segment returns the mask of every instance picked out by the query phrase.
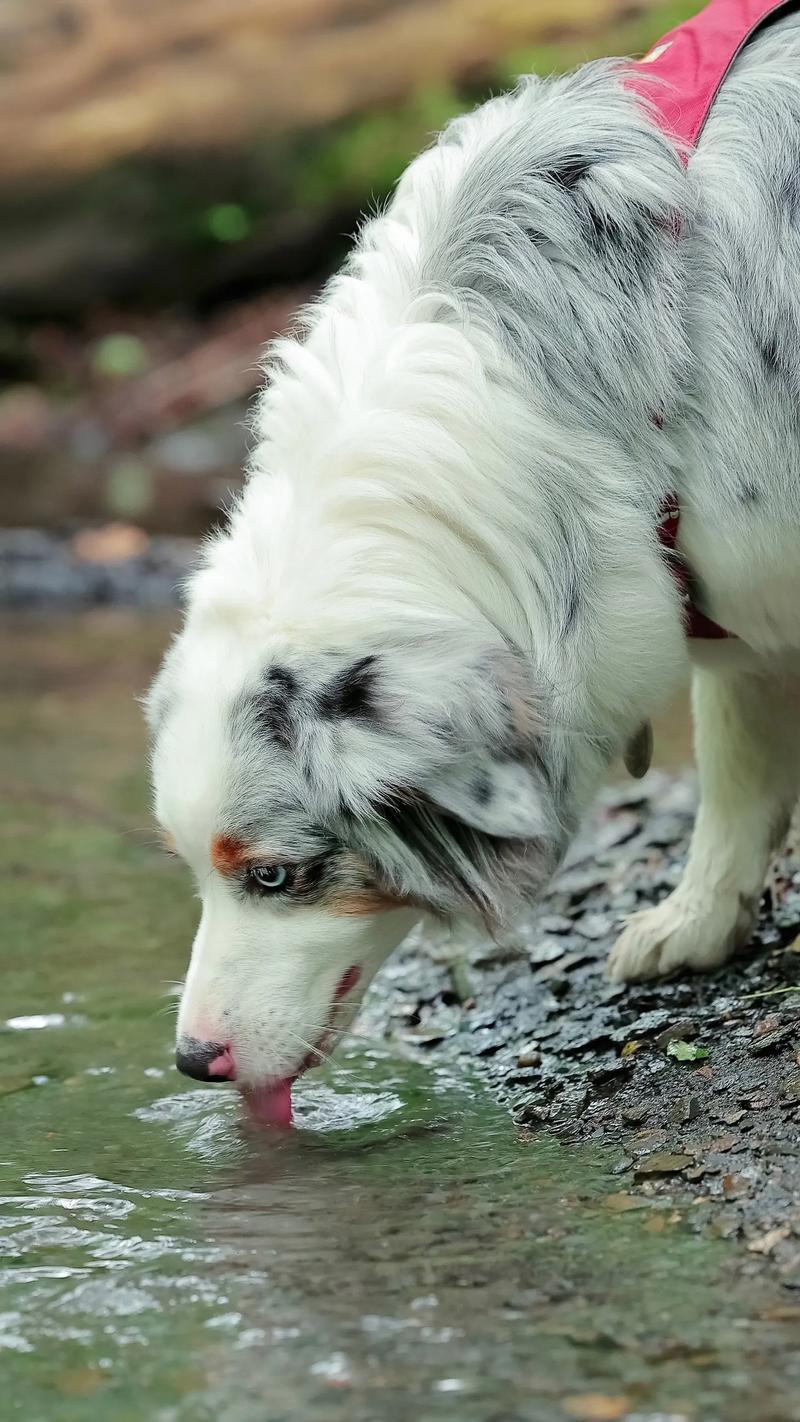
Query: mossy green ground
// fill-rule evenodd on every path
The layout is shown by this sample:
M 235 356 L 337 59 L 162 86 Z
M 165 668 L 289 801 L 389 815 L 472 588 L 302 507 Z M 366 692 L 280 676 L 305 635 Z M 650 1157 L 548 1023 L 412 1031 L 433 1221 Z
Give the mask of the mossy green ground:
M 34 1422 L 271 1422 L 322 1419 L 556 1422 L 566 1417 L 685 1417 L 695 1422 L 797 1419 L 791 1380 L 783 1376 L 790 1324 L 759 1317 L 776 1303 L 767 1286 L 736 1284 L 728 1246 L 691 1230 L 690 1213 L 661 1199 L 619 1211 L 616 1151 L 525 1141 L 483 1094 L 449 1074 L 392 1059 L 380 1045 L 354 1042 L 338 1069 L 308 1079 L 299 1093 L 300 1130 L 287 1139 L 251 1134 L 239 1122 L 234 1093 L 181 1081 L 172 1067 L 168 984 L 182 973 L 196 910 L 184 872 L 157 849 L 149 818 L 142 727 L 134 693 L 143 691 L 168 628 L 126 615 L 99 614 L 79 619 L 12 623 L 2 633 L 2 655 L 12 674 L 0 708 L 5 866 L 0 941 L 0 1344 L 5 1414 Z

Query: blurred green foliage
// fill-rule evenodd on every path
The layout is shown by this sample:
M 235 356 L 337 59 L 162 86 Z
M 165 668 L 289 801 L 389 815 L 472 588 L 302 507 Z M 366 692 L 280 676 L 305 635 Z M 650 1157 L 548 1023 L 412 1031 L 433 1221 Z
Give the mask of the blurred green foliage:
M 298 169 L 292 186 L 294 199 L 305 207 L 327 206 L 337 194 L 351 196 L 388 193 L 414 154 L 464 107 L 463 98 L 454 87 L 448 86 L 417 93 L 397 107 L 356 117 L 325 137 L 316 153 L 308 156 Z
M 251 230 L 251 221 L 248 213 L 242 205 L 235 203 L 221 203 L 213 206 L 204 214 L 206 230 L 216 241 L 228 243 L 242 241 L 248 236 Z
M 587 33 L 568 33 L 557 41 L 513 52 L 477 80 L 434 86 L 319 128 L 252 134 L 238 144 L 193 151 L 153 148 L 109 164 L 79 180 L 56 181 L 42 194 L 20 193 L 4 214 L 4 239 L 27 274 L 25 281 L 0 282 L 0 295 L 10 320 L 73 319 L 103 303 L 116 309 L 155 310 L 182 303 L 201 309 L 269 285 L 314 284 L 342 258 L 358 214 L 384 203 L 409 161 L 457 114 L 512 85 L 521 73 L 554 74 L 601 55 L 642 55 L 660 35 L 697 10 L 699 0 L 671 0 Z M 95 355 L 100 374 L 111 377 L 131 375 L 141 355 L 126 337 L 110 336 Z M 24 368 L 0 329 L 0 353 L 17 371 Z
M 148 354 L 145 345 L 137 336 L 124 332 L 117 332 L 106 335 L 97 342 L 92 353 L 92 363 L 96 373 L 107 378 L 124 378 L 141 373 L 148 365 Z
M 435 134 L 472 101 L 481 102 L 493 92 L 512 86 L 520 75 L 535 73 L 542 76 L 566 71 L 585 61 L 609 55 L 641 55 L 663 34 L 698 11 L 698 0 L 671 0 L 597 34 L 575 36 L 511 53 L 481 91 L 468 93 L 453 86 L 424 90 L 393 107 L 348 119 L 335 130 L 318 137 L 314 151 L 303 154 L 291 185 L 293 200 L 306 207 L 325 207 L 338 198 L 356 198 L 366 203 L 387 195 L 411 159 Z
M 507 58 L 498 75 L 503 84 L 513 83 L 520 74 L 535 73 L 542 75 L 564 72 L 586 61 L 612 55 L 642 55 L 664 34 L 699 11 L 702 6 L 701 0 L 670 0 L 665 3 L 624 19 L 612 28 L 588 37 L 580 35 L 514 52 Z

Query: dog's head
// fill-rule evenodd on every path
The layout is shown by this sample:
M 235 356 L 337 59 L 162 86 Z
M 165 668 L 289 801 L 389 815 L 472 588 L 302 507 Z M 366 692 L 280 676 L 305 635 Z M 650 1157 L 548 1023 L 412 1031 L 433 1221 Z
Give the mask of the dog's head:
M 203 909 L 179 1014 L 179 1066 L 203 1078 L 234 1075 L 251 1092 L 277 1089 L 330 1049 L 352 1020 L 365 988 L 382 961 L 421 916 L 471 913 L 497 923 L 520 891 L 533 892 L 549 877 L 563 847 L 560 804 L 564 773 L 555 739 L 545 736 L 541 712 L 518 657 L 503 646 L 483 650 L 459 631 L 386 632 L 379 645 L 331 646 L 305 635 L 259 634 L 213 620 L 191 621 L 168 656 L 149 698 L 156 808 L 164 832 L 194 874 Z

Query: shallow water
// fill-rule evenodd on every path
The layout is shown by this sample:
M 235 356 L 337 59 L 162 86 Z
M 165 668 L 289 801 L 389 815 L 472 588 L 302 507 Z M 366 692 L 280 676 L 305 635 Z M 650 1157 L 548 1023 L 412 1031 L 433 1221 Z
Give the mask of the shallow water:
M 286 1136 L 255 1132 L 241 1121 L 234 1091 L 183 1082 L 171 1066 L 171 979 L 181 973 L 195 908 L 180 870 L 156 852 L 148 827 L 139 718 L 130 693 L 144 686 L 160 631 L 134 621 L 103 617 L 45 628 L 20 623 L 10 631 L 16 678 L 2 705 L 7 862 L 0 932 L 0 1362 L 5 1414 L 40 1422 L 102 1419 L 111 1422 L 306 1422 L 309 1418 L 396 1422 L 556 1422 L 559 1418 L 774 1422 L 800 1418 L 800 1386 L 791 1295 L 739 1276 L 729 1244 L 693 1231 L 691 1208 L 674 1209 L 663 1198 L 626 1209 L 614 1150 L 574 1148 L 522 1137 L 473 1082 L 394 1058 L 379 1044 L 354 1039 L 339 1066 L 308 1077 L 297 1090 L 298 1130 Z

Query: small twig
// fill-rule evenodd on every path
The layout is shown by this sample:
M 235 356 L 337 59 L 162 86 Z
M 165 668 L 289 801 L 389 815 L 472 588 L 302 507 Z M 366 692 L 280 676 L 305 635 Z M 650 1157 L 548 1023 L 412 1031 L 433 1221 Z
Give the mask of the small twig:
M 787 986 L 766 990 L 758 991 L 744 996 L 739 1000 L 746 1001 L 790 993 L 796 993 L 800 992 L 800 985 L 795 986 Z

